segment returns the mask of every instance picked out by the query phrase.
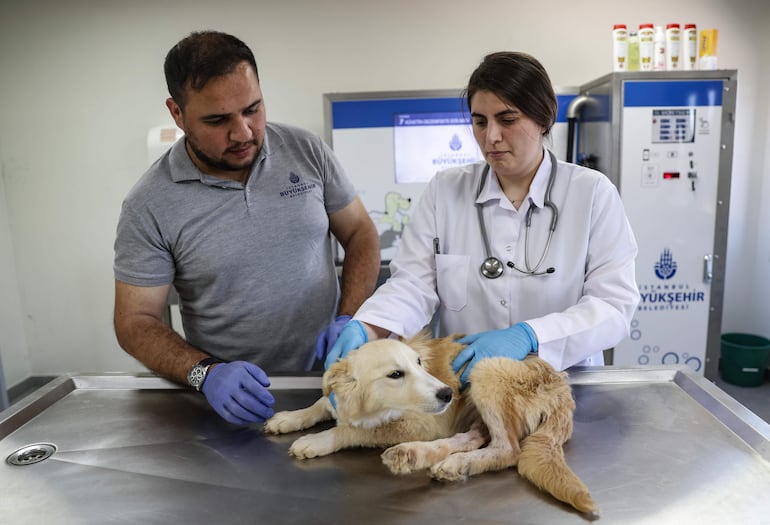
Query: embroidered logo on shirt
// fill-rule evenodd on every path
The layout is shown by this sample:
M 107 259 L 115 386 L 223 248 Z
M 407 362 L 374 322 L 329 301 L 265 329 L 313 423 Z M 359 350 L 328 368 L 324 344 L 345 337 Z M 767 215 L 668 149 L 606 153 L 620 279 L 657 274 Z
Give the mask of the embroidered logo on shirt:
M 280 196 L 286 198 L 292 198 L 309 193 L 318 185 L 314 182 L 302 182 L 300 176 L 293 172 L 289 172 L 289 182 L 292 184 L 280 192 Z

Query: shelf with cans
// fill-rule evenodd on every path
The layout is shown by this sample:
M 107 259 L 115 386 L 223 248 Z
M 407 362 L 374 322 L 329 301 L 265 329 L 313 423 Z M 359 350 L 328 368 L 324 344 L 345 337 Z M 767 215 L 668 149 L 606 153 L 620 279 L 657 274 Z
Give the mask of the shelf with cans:
M 629 30 L 628 24 L 614 24 L 612 32 L 612 69 L 617 72 L 642 71 L 713 70 L 717 68 L 718 29 L 703 29 L 699 31 L 695 23 L 670 23 L 665 26 L 643 23 L 638 25 L 638 30 Z

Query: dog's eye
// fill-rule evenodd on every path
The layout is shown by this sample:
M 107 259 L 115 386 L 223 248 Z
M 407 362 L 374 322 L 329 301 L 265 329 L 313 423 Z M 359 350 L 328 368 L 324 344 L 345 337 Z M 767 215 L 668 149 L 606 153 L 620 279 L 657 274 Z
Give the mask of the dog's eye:
M 421 360 L 418 356 L 418 362 L 417 360 L 418 366 L 422 366 Z
M 389 374 L 388 377 L 392 379 L 398 379 L 404 376 L 404 375 L 403 371 L 399 370 L 396 370 Z

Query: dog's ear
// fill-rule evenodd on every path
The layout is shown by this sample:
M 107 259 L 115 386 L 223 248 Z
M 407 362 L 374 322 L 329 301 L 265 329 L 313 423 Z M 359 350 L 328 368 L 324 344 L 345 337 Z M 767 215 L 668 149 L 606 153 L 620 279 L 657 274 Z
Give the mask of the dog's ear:
M 322 384 L 323 394 L 327 397 L 334 393 L 336 400 L 336 417 L 338 424 L 347 424 L 349 417 L 349 413 L 357 411 L 353 393 L 356 389 L 358 382 L 351 374 L 349 360 L 345 359 L 335 363 L 324 373 Z
M 349 372 L 349 365 L 348 360 L 344 359 L 331 365 L 324 374 L 322 380 L 322 387 L 323 395 L 328 397 L 332 392 L 336 392 L 341 389 L 344 389 L 344 386 L 354 383 L 354 381 Z
M 425 329 L 411 337 L 407 338 L 402 337 L 401 341 L 418 353 L 424 359 L 428 358 L 427 351 L 430 346 L 430 342 L 433 340 L 431 331 Z

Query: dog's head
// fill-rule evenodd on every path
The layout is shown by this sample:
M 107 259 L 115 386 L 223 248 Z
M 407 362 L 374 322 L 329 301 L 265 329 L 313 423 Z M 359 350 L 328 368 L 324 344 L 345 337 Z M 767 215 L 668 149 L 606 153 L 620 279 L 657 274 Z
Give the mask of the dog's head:
M 375 427 L 399 418 L 409 410 L 429 413 L 442 413 L 452 401 L 452 389 L 431 375 L 423 368 L 419 354 L 405 343 L 392 339 L 380 339 L 368 343 L 349 353 L 347 357 L 329 367 L 323 378 L 323 395 L 335 394 L 338 422 L 355 426 Z

